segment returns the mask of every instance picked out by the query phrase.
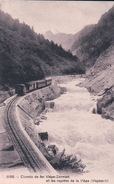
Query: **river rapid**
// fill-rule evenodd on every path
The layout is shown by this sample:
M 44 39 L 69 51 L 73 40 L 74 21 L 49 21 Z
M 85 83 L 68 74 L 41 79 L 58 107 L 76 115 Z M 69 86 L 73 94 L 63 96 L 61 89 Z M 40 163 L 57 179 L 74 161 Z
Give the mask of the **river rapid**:
M 67 88 L 67 92 L 59 97 L 53 101 L 55 104 L 53 109 L 48 109 L 48 112 L 46 114 L 47 119 L 42 122 L 38 127 L 38 131 L 44 132 L 48 132 L 49 137 L 48 144 L 55 144 L 61 152 L 65 147 L 66 153 L 75 155 L 82 160 L 82 163 L 86 165 L 85 171 L 89 171 L 85 173 L 84 172 L 83 177 L 91 179 L 98 179 L 109 180 L 108 183 L 110 183 L 113 178 L 114 166 L 114 122 L 110 120 L 103 119 L 100 115 L 92 113 L 93 108 L 96 107 L 97 97 L 92 95 L 88 92 L 86 88 L 80 87 L 77 85 L 85 79 L 81 78 L 76 78 L 71 81 L 60 85 Z

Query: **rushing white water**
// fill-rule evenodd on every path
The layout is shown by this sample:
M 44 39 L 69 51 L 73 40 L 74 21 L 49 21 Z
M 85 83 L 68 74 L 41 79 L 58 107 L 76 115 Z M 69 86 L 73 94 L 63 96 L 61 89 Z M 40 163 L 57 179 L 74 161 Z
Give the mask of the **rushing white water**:
M 64 148 L 66 149 L 66 153 L 72 154 L 77 156 L 81 158 L 83 163 L 86 164 L 86 170 L 91 171 L 87 175 L 98 173 L 103 179 L 107 176 L 113 178 L 114 166 L 114 123 L 110 120 L 102 119 L 100 115 L 92 113 L 92 108 L 96 106 L 96 101 L 95 96 L 90 95 L 86 88 L 75 86 L 79 83 L 85 79 L 79 78 L 80 79 L 75 79 L 67 83 L 61 85 L 67 88 L 67 92 L 58 98 L 54 100 L 55 104 L 54 109 L 49 111 L 46 115 L 47 119 L 42 122 L 38 127 L 38 131 L 44 132 L 47 131 L 49 135 L 49 143 L 57 145 L 60 151 Z

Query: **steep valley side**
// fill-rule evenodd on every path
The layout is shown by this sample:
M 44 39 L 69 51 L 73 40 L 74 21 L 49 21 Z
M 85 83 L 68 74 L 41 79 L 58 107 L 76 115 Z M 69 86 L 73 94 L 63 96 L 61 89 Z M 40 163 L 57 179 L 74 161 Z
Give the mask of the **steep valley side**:
M 114 44 L 112 44 L 109 48 L 101 53 L 99 57 L 96 61 L 94 66 L 87 72 L 87 77 L 83 84 L 84 86 L 88 88 L 88 90 L 92 93 L 97 94 L 102 97 L 98 100 L 97 105 L 97 110 L 100 115 L 101 113 L 103 118 L 104 117 L 108 119 L 114 120 Z

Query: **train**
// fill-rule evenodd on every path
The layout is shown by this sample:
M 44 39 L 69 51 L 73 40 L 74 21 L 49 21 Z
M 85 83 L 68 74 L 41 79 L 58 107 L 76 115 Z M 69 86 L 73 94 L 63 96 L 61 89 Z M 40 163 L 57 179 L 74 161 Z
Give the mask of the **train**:
M 41 79 L 43 80 L 34 81 L 26 82 L 23 84 L 16 84 L 15 87 L 15 92 L 18 96 L 22 96 L 29 92 L 42 88 L 48 86 L 52 84 L 52 79 L 50 76 L 49 78 Z

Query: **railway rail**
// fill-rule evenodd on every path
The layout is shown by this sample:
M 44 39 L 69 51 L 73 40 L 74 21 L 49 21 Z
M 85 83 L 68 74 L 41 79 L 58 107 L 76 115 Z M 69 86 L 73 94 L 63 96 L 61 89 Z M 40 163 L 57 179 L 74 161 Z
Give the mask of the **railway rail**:
M 16 108 L 18 108 L 17 104 L 21 97 L 15 96 L 7 105 L 5 112 L 5 127 L 14 146 L 19 154 L 21 159 L 24 164 L 29 170 L 33 172 L 48 173 L 56 173 L 56 171 L 54 169 L 46 159 L 34 143 L 30 138 L 19 121 L 19 119 L 16 112 Z

